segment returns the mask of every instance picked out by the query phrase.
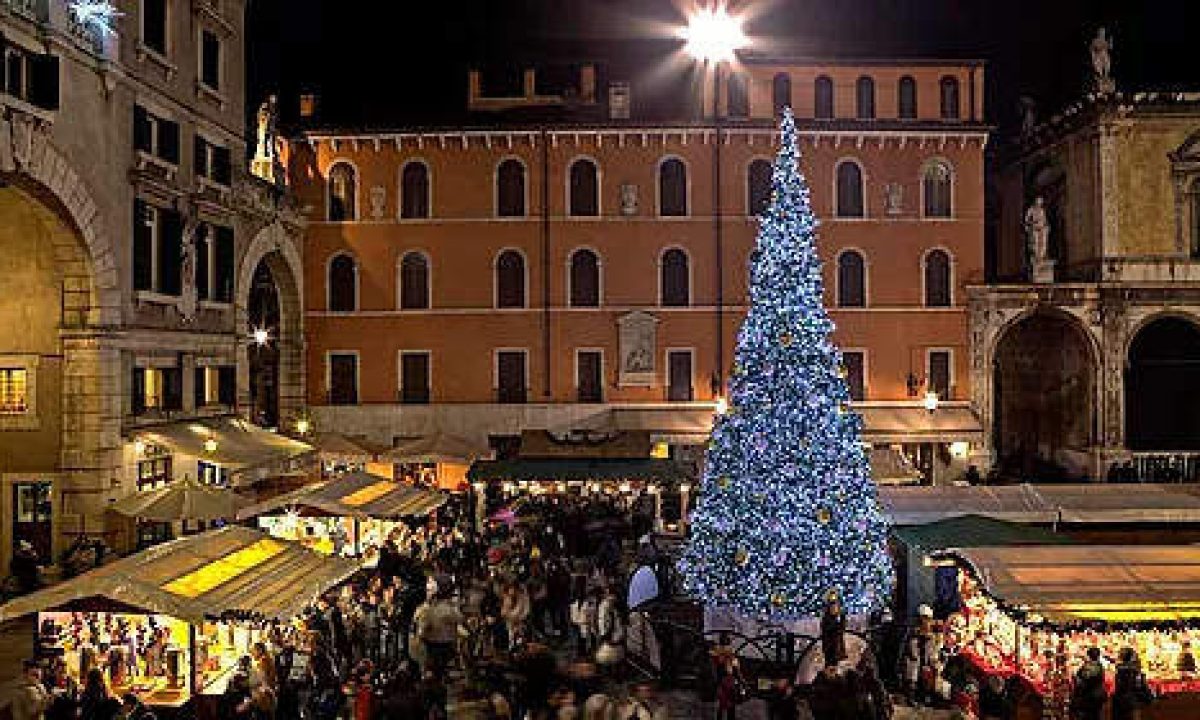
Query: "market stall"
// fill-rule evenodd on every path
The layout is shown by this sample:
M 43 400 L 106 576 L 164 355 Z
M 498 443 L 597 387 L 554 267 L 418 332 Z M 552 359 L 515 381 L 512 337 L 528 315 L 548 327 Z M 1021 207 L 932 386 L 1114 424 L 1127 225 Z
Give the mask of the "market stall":
M 1038 695 L 1044 697 L 1064 678 L 1071 678 L 1083 663 L 1088 647 L 1098 647 L 1112 668 L 1124 647 L 1137 651 L 1151 687 L 1161 695 L 1200 692 L 1200 681 L 1195 654 L 1200 646 L 1200 546 L 1039 546 L 959 549 L 936 556 L 935 561 L 957 569 L 957 594 L 943 634 L 947 649 L 962 655 L 980 674 L 1019 678 Z
M 359 568 L 353 562 L 319 556 L 296 544 L 272 538 L 256 530 L 233 526 L 165 543 L 0 606 L 0 622 L 37 613 L 35 648 L 39 654 L 63 656 L 69 673 L 81 681 L 93 667 L 102 669 L 115 694 L 134 691 L 150 705 L 179 706 L 194 695 L 222 693 L 240 657 L 248 654 L 252 644 L 264 635 L 270 622 L 288 622 L 325 591 L 345 581 Z
M 416 487 L 363 472 L 355 472 L 278 496 L 244 509 L 239 514 L 239 519 L 255 519 L 260 527 L 272 536 L 296 541 L 322 554 L 342 556 L 363 556 L 371 548 L 380 546 L 392 531 L 407 518 L 423 517 L 445 504 L 449 498 L 443 493 Z
M 396 479 L 427 487 L 451 491 L 463 491 L 467 489 L 467 473 L 471 463 L 490 454 L 490 450 L 459 437 L 442 433 L 435 434 L 400 441 L 395 447 L 381 453 L 380 459 L 392 463 Z

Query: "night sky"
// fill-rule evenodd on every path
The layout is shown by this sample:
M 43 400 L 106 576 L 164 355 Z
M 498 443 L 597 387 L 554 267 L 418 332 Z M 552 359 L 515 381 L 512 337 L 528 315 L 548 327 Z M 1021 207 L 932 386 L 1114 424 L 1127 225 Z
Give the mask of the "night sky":
M 560 62 L 591 60 L 632 82 L 635 96 L 686 81 L 677 53 L 682 43 L 670 37 L 670 28 L 683 23 L 683 14 L 671 0 L 306 0 L 248 0 L 247 21 L 250 110 L 269 92 L 280 93 L 285 120 L 293 114 L 298 93 L 313 90 L 321 97 L 322 123 L 342 127 L 404 127 L 451 121 L 464 115 L 468 66 L 514 73 L 533 60 Z M 1006 130 L 1017 123 L 1017 99 L 1024 94 L 1036 98 L 1041 116 L 1078 97 L 1089 70 L 1086 46 L 1098 26 L 1105 25 L 1114 37 L 1114 72 L 1120 90 L 1200 88 L 1200 69 L 1184 8 L 1191 0 L 758 0 L 738 5 L 753 16 L 746 29 L 758 47 L 788 55 L 858 57 L 917 57 L 980 58 L 988 61 L 988 121 Z

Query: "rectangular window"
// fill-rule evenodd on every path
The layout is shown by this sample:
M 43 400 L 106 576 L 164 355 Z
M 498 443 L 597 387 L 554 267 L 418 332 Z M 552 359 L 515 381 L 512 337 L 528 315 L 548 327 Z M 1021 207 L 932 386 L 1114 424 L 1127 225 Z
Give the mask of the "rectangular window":
M 209 300 L 211 296 L 211 269 L 213 265 L 212 256 L 215 244 L 212 237 L 212 227 L 205 224 L 197 228 L 194 240 L 195 246 L 194 282 L 197 291 L 197 300 Z
M 358 403 L 358 356 L 352 353 L 330 353 L 329 358 L 329 403 L 336 405 L 352 405 Z
M 497 395 L 499 403 L 525 403 L 527 398 L 526 355 L 525 351 L 499 351 L 496 358 L 497 366 Z
M 430 402 L 430 357 L 428 352 L 403 352 L 401 356 L 401 402 L 407 404 L 426 404 Z
M 178 123 L 158 116 L 140 105 L 135 105 L 133 126 L 134 136 L 133 140 L 135 149 L 155 157 L 172 165 L 178 165 L 180 158 L 180 129 Z
M 221 366 L 217 368 L 217 378 L 218 388 L 216 400 L 221 406 L 232 407 L 236 405 L 237 387 L 237 371 L 236 366 Z
M 693 385 L 692 352 L 686 350 L 668 352 L 668 387 L 667 400 L 672 401 L 692 401 L 694 396 Z
M 232 302 L 233 295 L 235 243 L 234 232 L 231 227 L 217 226 L 215 230 L 215 243 L 213 253 L 213 275 L 212 296 L 214 301 L 226 303 Z
M 208 406 L 221 406 L 232 407 L 236 401 L 236 366 L 208 366 L 196 368 L 195 375 L 195 404 L 197 408 Z
M 133 369 L 131 393 L 131 407 L 134 414 L 139 414 L 149 410 L 178 411 L 183 409 L 183 376 L 181 368 L 147 368 L 137 367 Z
M 201 37 L 200 76 L 202 84 L 215 91 L 220 89 L 221 44 L 216 34 L 208 30 L 202 30 Z
M 158 209 L 140 200 L 135 200 L 133 214 L 133 250 L 132 254 L 133 286 L 134 291 L 152 291 L 154 287 L 154 251 L 158 229 Z
M 183 374 L 181 368 L 164 368 L 158 371 L 161 377 L 162 399 L 162 409 L 168 411 L 179 411 L 183 409 Z
M 155 290 L 163 295 L 179 296 L 182 292 L 182 272 L 183 226 L 182 217 L 179 212 L 172 209 L 158 211 L 160 226 L 158 230 L 157 285 Z
M 194 141 L 194 163 L 196 175 L 214 183 L 227 187 L 231 185 L 231 153 L 228 148 L 214 144 L 202 136 L 197 134 Z
M 578 351 L 576 355 L 576 366 L 577 400 L 581 403 L 598 403 L 603 401 L 602 355 L 601 351 Z
M 938 350 L 928 352 L 927 383 L 927 391 L 937 393 L 940 399 L 951 399 L 951 366 L 952 352 L 947 350 Z
M 215 464 L 201 460 L 197 462 L 197 477 L 200 484 L 221 487 L 228 487 L 230 474 L 229 469 Z
M 194 374 L 194 381 L 193 385 L 194 393 L 194 406 L 198 409 L 202 408 L 211 404 L 209 399 L 210 395 L 210 388 L 215 391 L 215 382 L 210 383 L 209 376 L 209 372 L 210 368 L 204 367 L 196 367 Z
M 843 352 L 843 366 L 845 370 L 845 377 L 851 399 L 855 401 L 865 400 L 865 362 L 864 353 L 859 351 Z
M 167 0 L 142 0 L 142 45 L 164 56 L 167 54 Z
M 15 45 L 5 45 L 0 41 L 2 50 L 3 66 L 0 70 L 0 91 L 45 110 L 57 110 L 59 106 L 59 94 L 60 81 L 59 58 L 53 55 L 31 52 Z
M 149 490 L 162 487 L 170 483 L 173 479 L 173 459 L 171 455 L 164 455 L 157 457 L 150 457 L 137 463 L 137 474 L 136 483 L 138 491 Z M 161 450 L 148 445 L 145 451 L 148 456 L 160 454 Z
M 21 414 L 27 412 L 29 407 L 28 386 L 28 370 L 24 368 L 0 368 L 0 414 Z

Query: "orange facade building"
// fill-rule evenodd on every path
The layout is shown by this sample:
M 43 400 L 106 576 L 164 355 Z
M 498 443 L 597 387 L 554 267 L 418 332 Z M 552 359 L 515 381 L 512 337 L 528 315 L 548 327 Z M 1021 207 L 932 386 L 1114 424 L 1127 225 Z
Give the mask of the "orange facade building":
M 930 480 L 952 479 L 979 443 L 979 423 L 971 405 L 966 286 L 983 282 L 984 172 L 983 69 L 980 63 L 952 61 L 791 61 L 746 56 L 719 77 L 718 121 L 640 122 L 624 82 L 598 89 L 595 69 L 585 65 L 567 97 L 546 93 L 527 70 L 522 93 L 509 97 L 485 96 L 477 72 L 469 80 L 470 126 L 374 132 L 309 129 L 290 148 L 290 182 L 309 219 L 304 257 L 309 408 L 318 429 L 366 435 L 383 442 L 440 432 L 484 442 L 519 435 L 524 428 L 612 427 L 647 430 L 668 446 L 700 445 L 716 399 L 723 393 L 738 327 L 746 309 L 748 256 L 755 243 L 757 207 L 766 202 L 780 107 L 794 107 L 825 260 L 827 297 L 855 397 L 866 419 L 869 442 L 900 451 Z M 935 411 L 926 408 L 930 391 L 941 396 Z M 710 77 L 702 106 L 712 108 Z

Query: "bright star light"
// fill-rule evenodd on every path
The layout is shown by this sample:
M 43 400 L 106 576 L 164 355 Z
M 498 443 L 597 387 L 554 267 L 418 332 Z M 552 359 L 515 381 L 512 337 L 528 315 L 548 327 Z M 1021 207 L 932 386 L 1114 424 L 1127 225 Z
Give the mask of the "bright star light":
M 742 29 L 742 20 L 730 15 L 722 4 L 714 6 L 700 9 L 689 18 L 688 24 L 681 34 L 686 43 L 685 49 L 692 57 L 702 60 L 715 62 L 732 61 L 736 51 L 747 44 L 747 39 Z
M 97 31 L 104 36 L 115 34 L 115 22 L 121 15 L 111 0 L 68 0 L 68 5 L 75 19 L 80 25 Z

